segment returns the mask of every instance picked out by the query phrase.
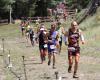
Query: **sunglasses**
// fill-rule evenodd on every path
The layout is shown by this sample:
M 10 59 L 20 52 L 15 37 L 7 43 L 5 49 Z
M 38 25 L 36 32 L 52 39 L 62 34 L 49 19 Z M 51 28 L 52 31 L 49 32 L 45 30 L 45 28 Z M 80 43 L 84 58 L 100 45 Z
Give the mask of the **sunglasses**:
M 72 26 L 76 26 L 78 25 L 74 25 Z

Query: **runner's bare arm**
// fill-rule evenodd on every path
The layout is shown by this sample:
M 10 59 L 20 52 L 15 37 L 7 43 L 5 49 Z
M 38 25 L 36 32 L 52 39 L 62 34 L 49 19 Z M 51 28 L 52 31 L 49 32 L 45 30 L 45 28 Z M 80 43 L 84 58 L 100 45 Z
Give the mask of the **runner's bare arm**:
M 56 31 L 56 37 L 55 35 L 57 42 L 59 38 L 59 33 L 57 32 Z
M 80 39 L 83 45 L 85 42 L 85 40 L 83 34 L 81 30 L 79 30 L 80 35 Z
M 65 31 L 64 35 L 64 39 L 65 45 L 69 44 L 67 42 L 68 38 L 67 40 L 68 36 L 68 31 Z
M 63 27 L 62 28 L 62 33 L 65 34 L 65 31 Z

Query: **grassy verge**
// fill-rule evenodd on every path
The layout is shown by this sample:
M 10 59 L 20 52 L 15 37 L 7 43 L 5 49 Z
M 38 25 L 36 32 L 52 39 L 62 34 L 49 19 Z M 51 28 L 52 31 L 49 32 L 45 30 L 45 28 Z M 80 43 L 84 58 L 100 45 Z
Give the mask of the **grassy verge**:
M 92 16 L 89 16 L 81 25 L 80 23 L 80 28 L 84 30 L 85 30 L 84 33 L 84 34 L 86 41 L 86 45 L 85 43 L 84 47 L 81 48 L 84 48 L 82 51 L 84 55 L 89 56 L 96 57 L 100 57 L 100 53 L 99 55 L 100 49 L 100 32 L 99 34 L 100 30 L 100 21 L 97 16 L 100 16 L 100 8 L 98 9 L 96 14 Z

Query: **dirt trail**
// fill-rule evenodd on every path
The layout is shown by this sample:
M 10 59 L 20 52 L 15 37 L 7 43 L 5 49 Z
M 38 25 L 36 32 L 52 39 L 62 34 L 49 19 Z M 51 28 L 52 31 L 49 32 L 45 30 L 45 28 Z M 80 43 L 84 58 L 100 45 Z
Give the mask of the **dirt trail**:
M 11 49 L 11 63 L 12 61 L 14 71 L 22 76 L 21 79 L 22 80 L 26 79 L 24 78 L 24 74 L 22 62 L 22 58 L 21 56 L 25 55 L 25 62 L 27 78 L 29 80 L 56 80 L 55 72 L 58 72 L 58 76 L 63 78 L 61 79 L 56 79 L 59 80 L 100 80 L 100 59 L 98 58 L 90 57 L 86 55 L 85 56 L 81 56 L 80 60 L 79 69 L 78 73 L 80 77 L 78 78 L 80 79 L 73 79 L 72 77 L 73 73 L 70 73 L 70 75 L 67 71 L 68 65 L 67 55 L 67 51 L 65 47 L 63 48 L 61 53 L 59 56 L 58 53 L 56 58 L 57 60 L 56 69 L 52 69 L 52 63 L 49 67 L 47 64 L 48 59 L 46 57 L 46 62 L 42 64 L 40 64 L 40 60 L 38 48 L 38 45 L 37 45 L 34 47 L 33 47 L 29 44 L 27 44 L 24 38 L 12 38 L 14 39 L 10 39 L 6 40 L 5 47 L 6 45 L 6 49 Z M 6 79 L 1 79 L 2 78 L 1 76 L 5 76 L 4 75 L 4 74 L 2 75 L 1 72 L 2 72 L 1 69 L 0 69 L 0 80 L 8 80 Z M 13 77 L 14 78 L 10 78 L 13 80 L 17 80 L 17 78 Z M 11 72 L 10 75 L 13 75 Z M 7 56 L 7 53 L 6 54 Z

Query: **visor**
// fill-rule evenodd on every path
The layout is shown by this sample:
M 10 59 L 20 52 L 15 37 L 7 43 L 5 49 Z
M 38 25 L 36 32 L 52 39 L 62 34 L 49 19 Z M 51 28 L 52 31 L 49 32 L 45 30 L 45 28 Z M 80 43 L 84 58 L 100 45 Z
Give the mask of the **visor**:
M 40 30 L 46 30 L 44 28 L 40 28 Z

